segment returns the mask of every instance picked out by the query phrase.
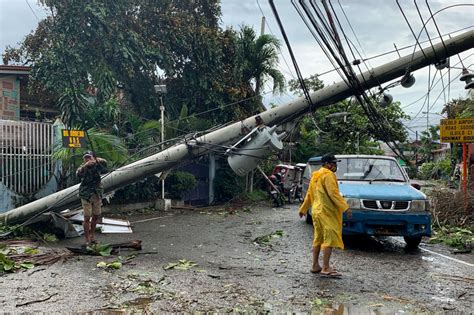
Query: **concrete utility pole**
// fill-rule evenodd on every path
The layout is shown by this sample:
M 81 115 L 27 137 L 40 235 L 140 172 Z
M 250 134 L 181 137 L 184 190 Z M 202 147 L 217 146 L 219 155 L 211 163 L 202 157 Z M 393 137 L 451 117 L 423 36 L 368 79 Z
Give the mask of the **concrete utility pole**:
M 292 102 L 274 108 L 214 131 L 192 140 L 175 145 L 161 152 L 118 169 L 107 175 L 103 178 L 104 190 L 109 192 L 162 171 L 167 170 L 178 164 L 210 152 L 215 144 L 219 146 L 235 142 L 241 138 L 258 125 L 258 120 L 269 126 L 277 125 L 290 117 L 294 119 L 308 112 L 311 108 L 305 98 L 300 98 Z M 443 59 L 470 49 L 474 47 L 474 29 L 444 41 L 445 46 L 441 43 L 435 45 L 431 48 L 416 52 L 412 55 L 408 55 L 373 69 L 358 76 L 365 90 L 374 87 L 382 83 L 401 77 L 408 71 L 412 72 L 437 62 L 439 57 Z M 34 215 L 47 211 L 59 211 L 80 203 L 77 195 L 79 184 L 71 187 L 7 212 L 0 215 L 0 222 L 8 224 L 23 222 Z M 344 82 L 338 82 L 311 94 L 312 102 L 318 107 L 328 106 L 353 95 L 354 90 Z

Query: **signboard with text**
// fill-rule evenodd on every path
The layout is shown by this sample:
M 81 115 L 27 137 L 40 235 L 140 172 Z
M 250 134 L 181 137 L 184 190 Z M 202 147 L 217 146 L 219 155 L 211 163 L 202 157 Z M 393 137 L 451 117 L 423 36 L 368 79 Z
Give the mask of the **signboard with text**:
M 62 139 L 63 147 L 70 148 L 82 148 L 86 147 L 86 143 L 85 132 L 81 130 L 73 130 L 63 129 L 62 132 Z
M 441 119 L 440 124 L 440 141 L 450 143 L 459 142 L 461 143 L 474 142 L 474 118 L 466 118 L 464 119 Z

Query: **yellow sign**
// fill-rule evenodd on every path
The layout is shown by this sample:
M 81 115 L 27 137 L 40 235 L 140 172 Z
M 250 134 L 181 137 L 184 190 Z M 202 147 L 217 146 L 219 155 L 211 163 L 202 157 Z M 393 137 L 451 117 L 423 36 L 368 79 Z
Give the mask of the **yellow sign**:
M 72 148 L 77 148 L 86 147 L 86 145 L 85 132 L 81 130 L 73 130 L 63 129 L 62 132 L 62 137 L 63 147 Z
M 464 119 L 441 119 L 440 124 L 440 141 L 443 142 L 453 143 L 454 142 L 474 142 L 474 118 L 466 118 Z

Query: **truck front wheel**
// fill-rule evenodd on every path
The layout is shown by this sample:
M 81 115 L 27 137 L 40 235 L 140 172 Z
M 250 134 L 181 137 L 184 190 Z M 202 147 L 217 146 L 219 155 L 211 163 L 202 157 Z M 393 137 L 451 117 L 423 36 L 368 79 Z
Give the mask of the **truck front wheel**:
M 409 248 L 417 248 L 420 243 L 422 239 L 422 236 L 418 236 L 412 237 L 408 236 L 404 236 L 404 239 L 406 243 Z

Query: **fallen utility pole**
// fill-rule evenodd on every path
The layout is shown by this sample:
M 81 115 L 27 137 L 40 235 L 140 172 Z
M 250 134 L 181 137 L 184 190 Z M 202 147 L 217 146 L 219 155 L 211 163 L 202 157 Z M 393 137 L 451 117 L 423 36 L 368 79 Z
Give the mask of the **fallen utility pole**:
M 173 167 L 179 164 L 210 152 L 218 146 L 234 142 L 243 137 L 262 122 L 269 126 L 277 125 L 286 120 L 294 119 L 310 111 L 310 105 L 305 98 L 300 98 L 292 102 L 277 107 L 219 129 L 194 139 L 173 146 L 156 154 L 115 170 L 103 178 L 104 192 L 109 192 Z M 464 51 L 474 48 L 474 29 L 428 48 L 400 58 L 358 75 L 364 89 L 369 89 L 403 76 L 408 72 L 412 72 Z M 78 189 L 78 184 L 7 212 L 0 215 L 0 222 L 6 224 L 21 223 L 38 214 L 48 211 L 60 211 L 79 204 Z M 354 94 L 354 89 L 342 81 L 326 87 L 311 94 L 311 99 L 316 108 L 327 106 L 342 100 Z

